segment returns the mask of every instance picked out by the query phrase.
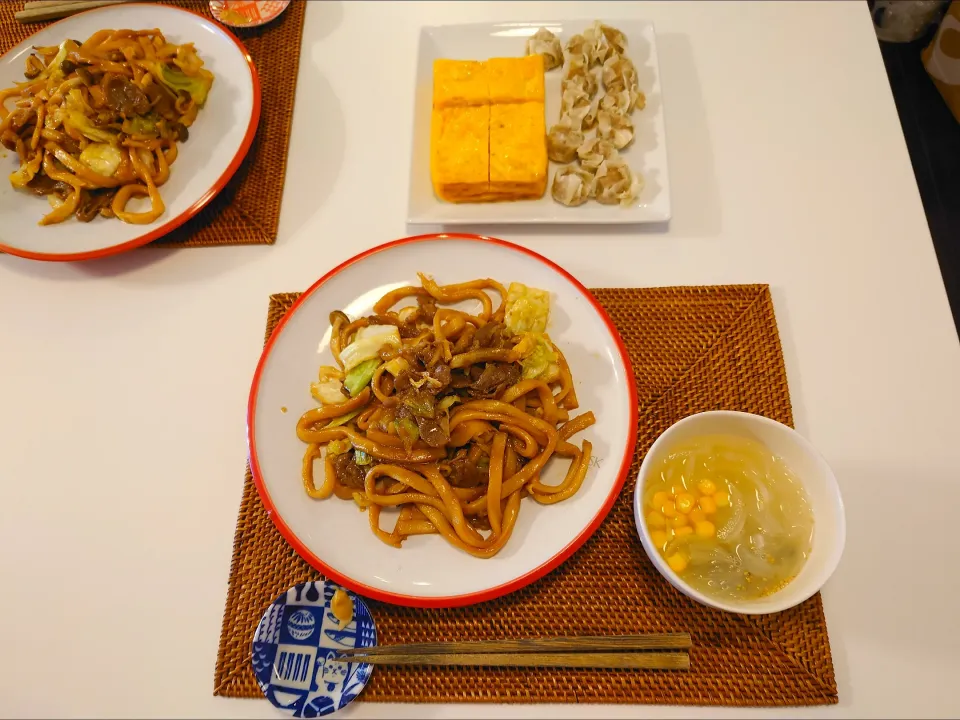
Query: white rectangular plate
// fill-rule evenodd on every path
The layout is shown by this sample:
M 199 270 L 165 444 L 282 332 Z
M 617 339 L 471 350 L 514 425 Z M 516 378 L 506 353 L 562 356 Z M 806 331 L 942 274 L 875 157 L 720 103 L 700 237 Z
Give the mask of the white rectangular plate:
M 465 24 L 421 28 L 416 81 L 413 146 L 407 223 L 452 225 L 540 223 L 587 224 L 617 224 L 665 222 L 671 218 L 671 209 L 664 123 L 655 30 L 649 21 L 610 19 L 601 21 L 624 32 L 628 40 L 628 55 L 637 67 L 640 89 L 646 96 L 646 107 L 631 114 L 637 134 L 634 142 L 620 153 L 632 168 L 645 178 L 645 186 L 635 205 L 628 207 L 602 205 L 592 200 L 578 207 L 564 207 L 552 199 L 550 189 L 554 172 L 563 165 L 550 162 L 547 193 L 541 199 L 490 203 L 449 203 L 435 197 L 430 178 L 430 137 L 433 61 L 439 58 L 473 60 L 524 55 L 527 38 L 543 26 L 557 35 L 563 43 L 592 24 L 592 19 L 527 23 Z M 562 69 L 546 72 L 546 119 L 548 129 L 559 120 Z

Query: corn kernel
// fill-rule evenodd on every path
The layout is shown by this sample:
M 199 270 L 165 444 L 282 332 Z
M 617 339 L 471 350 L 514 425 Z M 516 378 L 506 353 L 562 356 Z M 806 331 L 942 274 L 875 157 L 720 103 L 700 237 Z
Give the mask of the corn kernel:
M 690 512 L 688 516 L 690 521 L 695 524 L 702 521 L 706 520 L 706 514 L 701 508 L 697 507 Z
M 694 532 L 694 528 L 693 528 L 688 525 L 682 527 L 676 528 L 674 531 L 677 537 L 691 534 Z
M 676 482 L 672 484 L 670 489 L 671 497 L 675 497 L 681 493 L 685 492 L 686 488 L 684 486 L 681 482 Z
M 729 504 L 729 494 L 726 492 L 719 492 L 714 495 L 714 499 L 718 507 L 727 507 Z
M 646 519 L 648 527 L 655 529 L 664 528 L 666 525 L 666 520 L 663 514 L 656 510 L 652 510 L 647 514 Z
M 684 492 L 677 496 L 675 505 L 678 512 L 686 514 L 690 512 L 696 505 L 696 499 L 692 494 Z
M 672 501 L 668 501 L 661 506 L 661 513 L 667 518 L 674 518 L 677 514 L 674 503 Z
M 667 503 L 671 499 L 668 493 L 664 491 L 657 491 L 653 496 L 650 504 L 654 508 L 660 508 Z
M 680 514 L 678 514 L 670 520 L 670 526 L 675 529 L 690 525 L 687 516 Z
M 664 530 L 655 530 L 650 533 L 652 542 L 658 550 L 663 551 L 670 539 L 670 537 Z
M 707 495 L 713 495 L 716 491 L 716 487 L 715 483 L 711 480 L 707 479 L 703 479 L 697 484 L 698 489 L 702 494 Z
M 679 573 L 684 571 L 689 563 L 683 555 L 676 553 L 667 558 L 667 561 L 670 568 L 675 572 Z
M 714 537 L 716 530 L 713 523 L 707 520 L 696 523 L 695 527 L 697 535 L 705 538 Z
M 713 497 L 705 495 L 700 497 L 699 502 L 700 508 L 708 515 L 716 512 L 717 508 L 717 503 Z

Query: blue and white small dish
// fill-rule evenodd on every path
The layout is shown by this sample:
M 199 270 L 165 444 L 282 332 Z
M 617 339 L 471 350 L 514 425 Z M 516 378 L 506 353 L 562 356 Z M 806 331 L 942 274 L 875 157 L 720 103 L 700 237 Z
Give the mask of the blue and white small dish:
M 328 659 L 344 650 L 375 646 L 377 642 L 376 628 L 369 609 L 358 596 L 332 583 L 319 581 L 303 583 L 290 589 L 275 600 L 266 610 L 255 632 L 252 648 L 252 665 L 258 683 L 265 696 L 272 704 L 298 718 L 312 718 L 326 715 L 343 708 L 359 695 L 369 680 L 373 669 L 371 664 L 333 662 Z M 353 602 L 353 619 L 344 626 L 331 611 L 331 601 L 337 589 L 345 592 Z

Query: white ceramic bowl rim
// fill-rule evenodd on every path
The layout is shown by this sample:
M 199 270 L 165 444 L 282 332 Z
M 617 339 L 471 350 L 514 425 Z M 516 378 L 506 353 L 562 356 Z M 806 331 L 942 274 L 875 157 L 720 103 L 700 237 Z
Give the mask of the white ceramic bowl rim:
M 846 529 L 844 508 L 839 486 L 832 471 L 814 446 L 793 428 L 763 416 L 744 412 L 720 410 L 697 413 L 686 417 L 673 424 L 657 438 L 644 458 L 637 479 L 634 497 L 634 513 L 639 535 L 647 555 L 661 574 L 681 592 L 703 604 L 722 610 L 744 614 L 768 614 L 782 611 L 804 602 L 821 589 L 837 567 L 845 544 Z M 643 512 L 643 490 L 648 473 L 662 451 L 675 441 L 675 436 L 703 424 L 730 422 L 741 427 L 753 425 L 772 437 L 779 434 L 816 468 L 816 478 L 810 473 L 797 473 L 814 507 L 815 525 L 814 540 L 810 556 L 797 577 L 781 590 L 763 599 L 743 602 L 722 601 L 699 592 L 680 579 L 653 545 Z M 736 429 L 706 430 L 702 432 L 729 432 L 739 434 Z M 788 461 L 788 465 L 796 472 L 795 463 Z M 815 488 L 811 482 L 820 482 Z

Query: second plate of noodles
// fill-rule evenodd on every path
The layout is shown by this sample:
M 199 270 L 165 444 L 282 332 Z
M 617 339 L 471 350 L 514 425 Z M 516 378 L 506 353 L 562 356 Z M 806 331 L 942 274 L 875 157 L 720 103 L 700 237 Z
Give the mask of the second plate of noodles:
M 45 27 L 0 58 L 0 162 L 6 169 L 0 181 L 0 251 L 37 260 L 87 260 L 114 254 L 160 238 L 197 213 L 227 184 L 252 143 L 260 113 L 260 85 L 253 63 L 242 44 L 221 25 L 186 10 L 159 4 L 113 5 L 80 13 Z
M 304 294 L 271 336 L 254 379 L 248 418 L 252 469 L 262 500 L 283 535 L 303 557 L 333 579 L 369 597 L 418 607 L 463 605 L 496 597 L 533 581 L 566 559 L 597 527 L 616 498 L 632 459 L 636 410 L 634 385 L 625 351 L 605 313 L 582 286 L 556 265 L 524 249 L 485 237 L 445 235 L 407 239 L 375 249 L 331 272 Z
M 80 42 L 67 38 L 57 45 L 35 46 L 25 61 L 24 80 L 0 92 L 0 144 L 17 154 L 20 165 L 9 177 L 14 188 L 49 198 L 52 209 L 41 218 L 40 225 L 58 224 L 73 216 L 85 223 L 99 216 L 134 224 L 149 224 L 159 219 L 166 210 L 159 188 L 169 179 L 171 167 L 179 153 L 178 145 L 189 138 L 189 129 L 206 101 L 214 81 L 192 43 L 176 44 L 168 42 L 161 30 L 101 29 Z M 150 208 L 135 213 L 126 207 L 133 197 L 149 197 Z

